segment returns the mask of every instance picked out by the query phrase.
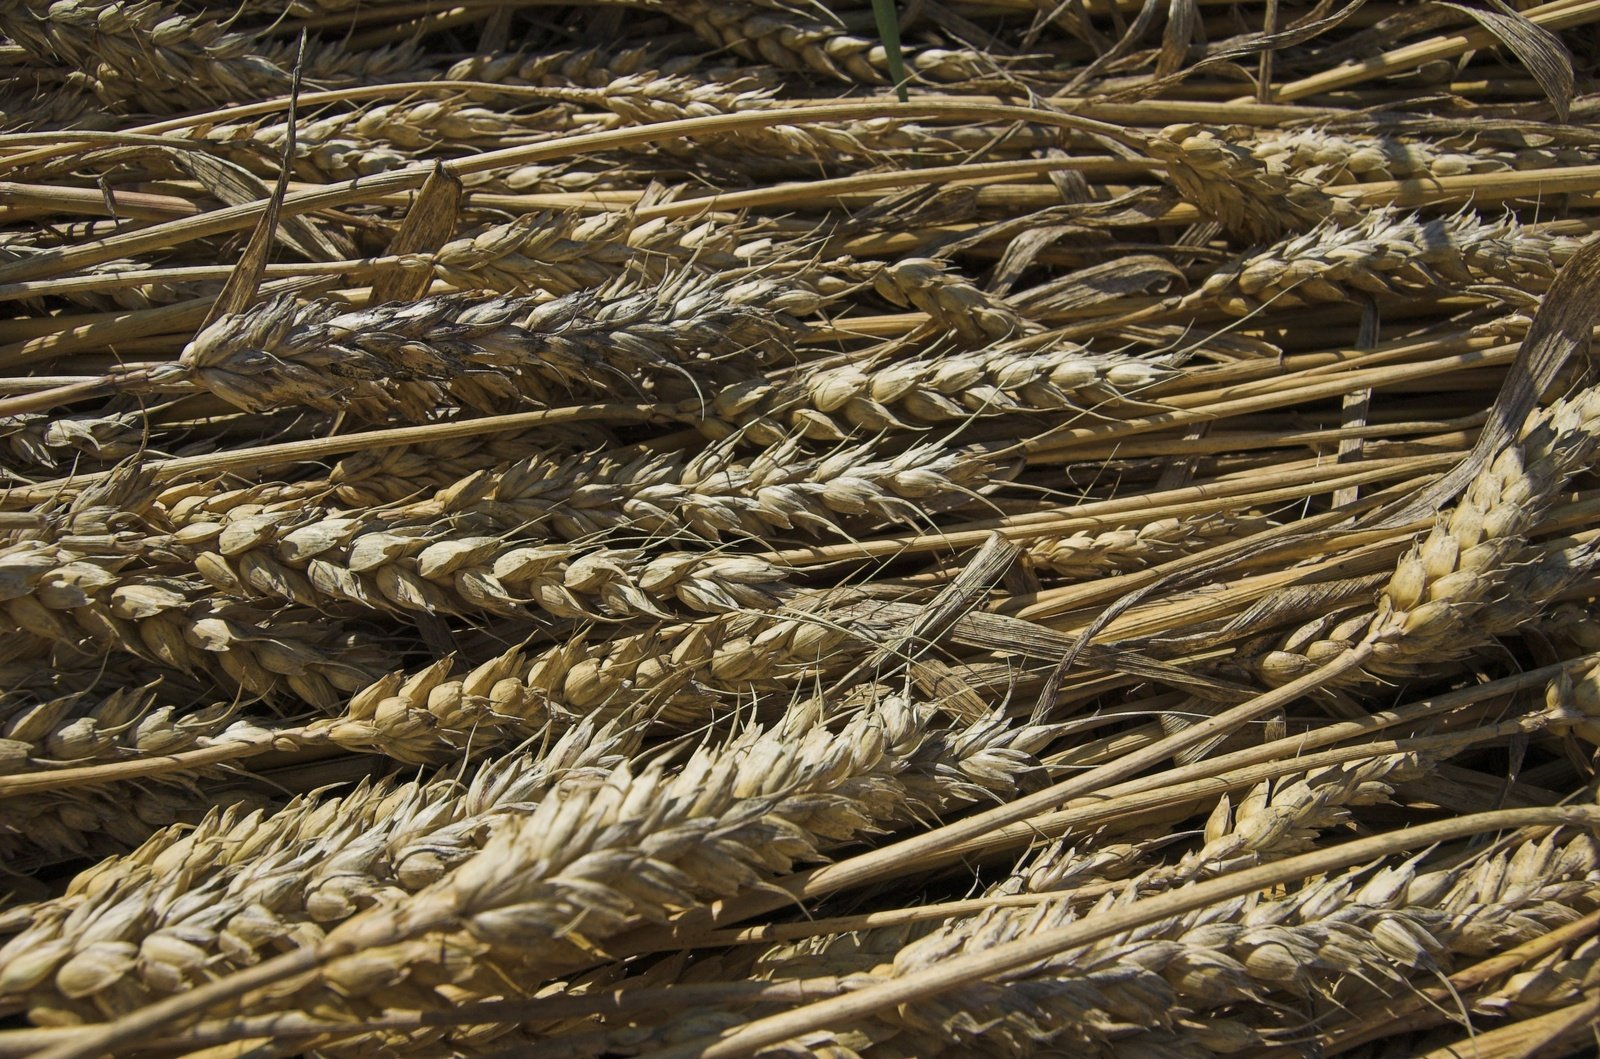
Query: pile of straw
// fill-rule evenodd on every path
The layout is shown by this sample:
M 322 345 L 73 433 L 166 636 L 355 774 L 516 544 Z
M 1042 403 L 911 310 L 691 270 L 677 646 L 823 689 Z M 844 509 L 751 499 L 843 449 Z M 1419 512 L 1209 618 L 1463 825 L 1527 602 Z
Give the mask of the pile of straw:
M 1600 312 L 1600 96 L 1587 96 L 1600 0 L 1505 3 L 1056 0 L 640 0 L 598 4 L 3 0 L 0 13 L 0 759 L 0 1058 L 122 1056 L 1241 1056 L 1556 1056 L 1593 1048 L 1600 1009 L 1600 479 L 1600 389 L 1587 357 Z

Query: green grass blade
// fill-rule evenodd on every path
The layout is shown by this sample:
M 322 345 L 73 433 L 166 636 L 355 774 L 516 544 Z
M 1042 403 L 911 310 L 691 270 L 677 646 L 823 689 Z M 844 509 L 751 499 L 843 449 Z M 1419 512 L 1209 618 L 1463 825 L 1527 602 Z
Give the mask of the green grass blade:
M 907 79 L 899 33 L 898 18 L 894 0 L 871 0 L 879 37 L 886 51 L 890 75 L 895 87 L 896 95 L 901 102 L 908 102 L 906 83 Z

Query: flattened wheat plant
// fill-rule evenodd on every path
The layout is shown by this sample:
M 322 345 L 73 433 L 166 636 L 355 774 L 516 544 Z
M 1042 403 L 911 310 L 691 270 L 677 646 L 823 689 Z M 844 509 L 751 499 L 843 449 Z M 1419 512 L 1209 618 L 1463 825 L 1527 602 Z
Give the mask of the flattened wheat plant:
M 1600 1049 L 1600 379 L 1590 354 L 1600 318 L 1599 0 L 1477 5 L 824 0 L 609 0 L 587 4 L 0 0 L 0 1059 L 199 1056 L 921 1059 L 928 1056 L 1561 1057 Z

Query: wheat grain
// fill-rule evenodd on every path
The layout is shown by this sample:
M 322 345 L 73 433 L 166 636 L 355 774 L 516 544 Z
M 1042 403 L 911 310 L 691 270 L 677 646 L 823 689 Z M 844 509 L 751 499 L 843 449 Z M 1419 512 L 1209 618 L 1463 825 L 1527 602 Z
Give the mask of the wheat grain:
M 1524 1017 L 1537 1011 L 1564 1006 L 1582 998 L 1600 972 L 1600 941 L 1590 938 L 1581 942 L 1568 953 L 1556 952 L 1535 966 L 1508 977 L 1500 988 L 1474 998 L 1473 1011 L 1479 1013 Z
M 1566 714 L 1571 733 L 1590 744 L 1600 746 L 1600 665 L 1595 665 L 1571 674 L 1564 673 L 1550 683 L 1545 699 L 1549 709 L 1562 711 Z
M 6 103 L 0 110 L 0 119 L 7 128 L 43 130 L 71 125 L 80 128 L 103 128 L 114 123 L 102 111 L 92 93 L 94 81 L 82 71 L 49 65 L 36 60 L 19 69 L 8 70 L 4 81 L 7 90 Z
M 150 522 L 167 530 L 181 530 L 190 524 L 205 523 L 263 513 L 300 505 L 325 495 L 334 487 L 329 481 L 317 478 L 293 482 L 266 482 L 240 487 L 232 486 L 224 480 L 184 481 L 163 488 L 155 496 Z

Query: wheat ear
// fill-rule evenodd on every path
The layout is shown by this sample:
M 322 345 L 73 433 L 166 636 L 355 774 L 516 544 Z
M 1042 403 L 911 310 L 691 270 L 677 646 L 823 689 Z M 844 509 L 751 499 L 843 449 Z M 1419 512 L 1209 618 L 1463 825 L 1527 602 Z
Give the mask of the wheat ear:
M 1515 440 L 1499 451 L 1465 489 L 1456 505 L 1400 562 L 1380 595 L 1376 614 L 1357 613 L 1318 639 L 1314 628 L 1290 638 L 1285 649 L 1267 654 L 1258 665 L 1267 679 L 1279 682 L 1310 670 L 1321 661 L 1345 653 L 1357 640 L 1372 644 L 1372 672 L 1404 676 L 1420 664 L 1457 659 L 1483 639 L 1476 618 L 1496 600 L 1511 571 L 1532 554 L 1523 537 L 1537 524 L 1563 482 L 1587 464 L 1600 444 L 1600 390 L 1588 389 L 1533 413 Z
M 108 104 L 128 103 L 158 113 L 212 106 L 219 99 L 254 99 L 288 90 L 295 56 L 291 39 L 262 50 L 254 35 L 230 30 L 214 18 L 191 16 L 166 3 L 125 4 L 116 0 L 75 0 L 47 3 L 30 0 L 0 9 L 0 29 L 35 55 L 95 72 L 93 83 L 96 94 Z M 416 52 L 409 48 L 354 53 L 340 47 L 313 44 L 306 55 L 306 78 L 317 83 L 367 84 L 418 69 Z
M 799 329 L 792 312 L 806 313 L 815 305 L 815 295 L 759 279 L 725 284 L 687 273 L 646 291 L 628 287 L 579 293 L 542 304 L 527 298 L 440 296 L 352 311 L 331 303 L 276 299 L 242 314 L 222 317 L 190 342 L 176 368 L 152 373 L 155 385 L 195 384 L 246 410 L 306 406 L 329 411 L 346 410 L 380 420 L 398 412 L 411 421 L 423 421 L 447 398 L 473 409 L 496 410 L 507 402 L 561 403 L 566 394 L 665 388 L 669 395 L 694 396 L 696 371 L 709 382 L 738 373 L 738 357 L 752 367 L 784 359 Z
M 764 444 L 776 444 L 793 431 L 815 440 L 840 441 L 860 432 L 906 431 L 925 425 L 1016 413 L 1082 410 L 1112 402 L 1170 376 L 1169 368 L 1132 357 L 1093 353 L 1066 342 L 1050 352 L 1027 353 L 999 346 L 983 352 L 914 360 L 864 368 L 845 366 L 814 371 L 799 379 L 780 381 L 762 379 L 732 384 L 718 393 L 711 405 L 716 416 L 743 426 L 748 439 Z
M 898 1026 L 897 1043 L 914 1054 L 1010 1054 L 1043 1044 L 1093 1050 L 1125 1037 L 1124 1025 L 1144 1030 L 1135 1040 L 1152 1049 L 1198 1044 L 1225 1051 L 1267 1045 L 1295 1031 L 1274 1012 L 1274 997 L 1330 1012 L 1409 988 L 1413 979 L 1447 969 L 1453 959 L 1519 943 L 1575 918 L 1591 902 L 1600 873 L 1600 850 L 1591 837 L 1551 838 L 1530 841 L 1469 868 L 1425 870 L 1414 861 L 1384 868 L 1375 878 L 1363 870 L 1311 882 L 1292 896 L 1237 898 L 1074 950 L 998 983 L 970 983 L 946 998 L 889 1016 Z M 1107 913 L 1125 902 L 1110 898 L 1083 913 L 1058 904 L 1027 910 L 1005 909 L 954 923 L 901 949 L 879 974 L 907 975 L 965 952 L 980 951 Z M 1236 1006 L 1225 1013 L 1218 1006 L 1231 1000 Z
M 1146 147 L 1152 157 L 1164 163 L 1166 180 L 1186 199 L 1233 234 L 1252 242 L 1264 242 L 1329 221 L 1340 226 L 1355 222 L 1361 215 L 1349 201 L 1328 194 L 1312 181 L 1258 159 L 1248 149 L 1230 141 L 1213 130 L 1191 124 L 1169 126 L 1147 140 Z
M 949 449 L 935 442 L 918 443 L 892 455 L 879 455 L 872 444 L 848 445 L 822 455 L 809 454 L 797 439 L 789 439 L 749 456 L 742 438 L 734 437 L 690 455 L 644 453 L 623 461 L 604 453 L 553 459 L 538 454 L 496 470 L 471 475 L 406 510 L 413 515 L 469 516 L 523 536 L 545 535 L 566 541 L 637 532 L 660 537 L 696 537 L 711 541 L 741 535 L 768 541 L 789 532 L 839 536 L 868 525 L 903 524 L 967 504 L 995 486 L 1010 469 L 997 467 L 975 449 Z
M 528 813 L 554 790 L 581 787 L 606 775 L 635 743 L 618 729 L 580 724 L 536 755 L 511 755 L 483 764 L 463 783 L 456 768 L 413 782 L 364 783 L 349 793 L 327 798 L 299 798 L 269 814 L 242 805 L 208 815 L 193 828 L 168 828 L 125 855 L 79 875 L 62 897 L 34 908 L 33 923 L 0 949 L 0 997 L 89 1022 L 198 984 L 220 972 L 250 965 L 284 945 L 314 945 L 326 932 L 370 905 L 424 889 L 475 854 L 493 832 L 518 815 Z M 104 923 L 102 930 L 80 934 L 75 926 L 88 918 Z
M 1293 235 L 1212 275 L 1188 301 L 1219 304 L 1233 314 L 1247 315 L 1268 306 L 1285 307 L 1308 303 L 1345 302 L 1355 293 L 1388 296 L 1412 296 L 1468 290 L 1477 285 L 1498 284 L 1527 296 L 1548 286 L 1561 266 L 1582 243 L 1580 239 L 1528 230 L 1511 218 L 1488 223 L 1466 212 L 1430 219 L 1387 209 L 1367 213 L 1351 225 L 1321 225 L 1309 232 Z
M 389 653 L 348 632 L 309 621 L 306 613 L 285 610 L 271 615 L 242 601 L 206 592 L 192 580 L 125 571 L 129 556 L 100 557 L 41 542 L 23 542 L 0 549 L 0 603 L 8 625 L 69 646 L 86 641 L 114 650 L 129 652 L 180 671 L 208 674 L 228 687 L 276 697 L 287 691 L 306 702 L 329 709 L 389 667 Z

